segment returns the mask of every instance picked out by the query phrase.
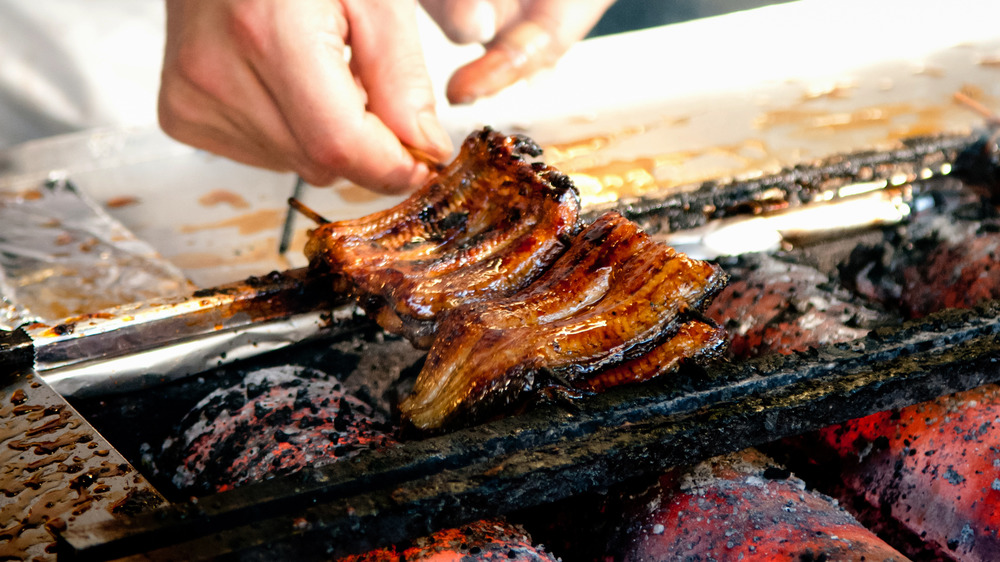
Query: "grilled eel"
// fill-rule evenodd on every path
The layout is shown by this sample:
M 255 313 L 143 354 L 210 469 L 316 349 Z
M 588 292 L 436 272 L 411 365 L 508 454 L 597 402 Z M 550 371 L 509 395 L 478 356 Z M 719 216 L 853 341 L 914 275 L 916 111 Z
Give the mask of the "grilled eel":
M 459 305 L 514 293 L 539 276 L 564 250 L 577 229 L 579 195 L 569 178 L 549 166 L 524 159 L 541 155 L 541 149 L 524 135 L 505 136 L 487 128 L 467 136 L 456 159 L 406 200 L 393 208 L 358 219 L 322 224 L 311 232 L 305 251 L 312 268 L 324 268 L 338 274 L 335 290 L 352 292 L 366 312 L 388 332 L 405 336 L 421 349 L 431 346 L 440 313 Z
M 718 266 L 691 258 L 649 238 L 636 224 L 611 211 L 580 232 L 567 250 L 538 280 L 511 296 L 460 306 L 448 311 L 440 321 L 439 333 L 410 395 L 399 405 L 404 421 L 419 429 L 428 430 L 481 420 L 535 393 L 589 393 L 626 383 L 642 381 L 675 370 L 681 360 L 705 358 L 719 354 L 725 347 L 725 332 L 698 313 L 723 287 L 728 277 Z

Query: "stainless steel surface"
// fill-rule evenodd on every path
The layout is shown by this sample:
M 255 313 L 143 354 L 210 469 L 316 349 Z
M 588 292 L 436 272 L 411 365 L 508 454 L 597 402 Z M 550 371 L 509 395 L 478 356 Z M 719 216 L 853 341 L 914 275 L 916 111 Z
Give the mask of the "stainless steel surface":
M 32 370 L 30 364 L 10 370 L 3 369 L 0 376 L 0 491 L 0 554 L 5 559 L 56 560 L 55 533 L 71 525 L 88 525 L 117 521 L 165 503 L 164 498 L 85 420 Z

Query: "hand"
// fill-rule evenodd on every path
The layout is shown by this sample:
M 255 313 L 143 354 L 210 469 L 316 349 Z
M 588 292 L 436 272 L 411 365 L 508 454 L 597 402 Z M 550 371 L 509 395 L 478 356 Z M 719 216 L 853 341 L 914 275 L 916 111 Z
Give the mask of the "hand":
M 424 7 L 450 39 L 458 43 L 482 42 L 488 48 L 482 57 L 457 70 L 450 79 L 447 89 L 447 97 L 451 103 L 469 103 L 480 97 L 489 96 L 555 62 L 573 44 L 584 37 L 614 0 L 421 0 Z
M 428 174 L 427 167 L 413 159 L 406 147 L 412 147 L 441 160 L 449 159 L 453 145 L 436 118 L 433 95 L 416 29 L 414 0 L 167 0 L 167 38 L 159 102 L 160 126 L 175 139 L 244 163 L 282 171 L 293 170 L 313 185 L 326 185 L 340 176 L 377 191 L 396 192 L 420 183 Z M 350 62 L 345 58 L 350 45 Z

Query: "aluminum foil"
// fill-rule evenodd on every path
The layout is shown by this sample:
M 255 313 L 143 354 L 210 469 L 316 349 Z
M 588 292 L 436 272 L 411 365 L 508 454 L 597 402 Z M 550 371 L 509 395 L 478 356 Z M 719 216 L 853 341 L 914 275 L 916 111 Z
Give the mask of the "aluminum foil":
M 75 188 L 66 178 L 56 176 L 39 185 L 0 196 L 0 304 L 0 327 L 8 329 L 30 322 L 54 323 L 66 318 L 155 297 L 174 296 L 190 293 L 193 288 L 181 271 L 159 256 L 149 244 L 140 240 Z
M 79 398 L 113 394 L 147 388 L 203 372 L 215 367 L 255 356 L 314 338 L 324 333 L 338 333 L 329 327 L 330 313 L 315 311 L 277 320 L 246 323 L 236 327 L 217 330 L 207 328 L 183 338 L 163 340 L 162 327 L 154 324 L 128 334 L 118 355 L 87 357 L 101 345 L 98 339 L 79 338 L 75 342 L 38 346 L 38 371 L 49 385 L 63 396 Z M 69 362 L 59 360 L 60 352 L 70 347 L 74 355 Z M 352 311 L 334 311 L 334 320 L 341 314 L 350 315 Z M 125 335 L 110 331 L 106 335 L 113 338 Z
M 367 321 L 354 304 L 336 299 L 330 288 L 330 278 L 312 274 L 304 268 L 245 280 L 211 289 L 199 290 L 180 297 L 167 297 L 126 304 L 71 318 L 54 325 L 36 324 L 25 330 L 33 343 L 36 370 L 52 387 L 65 396 L 91 396 L 132 390 L 203 372 L 218 365 L 264 353 L 314 337 L 352 331 Z

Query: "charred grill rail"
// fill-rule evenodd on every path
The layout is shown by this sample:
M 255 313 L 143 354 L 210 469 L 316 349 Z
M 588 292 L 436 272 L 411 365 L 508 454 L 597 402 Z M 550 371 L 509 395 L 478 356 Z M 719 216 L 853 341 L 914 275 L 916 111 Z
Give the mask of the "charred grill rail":
M 919 179 L 925 171 L 940 173 L 943 166 L 950 166 L 960 154 L 966 154 L 963 170 L 974 170 L 977 177 L 983 176 L 987 167 L 1000 176 L 1000 168 L 993 168 L 985 159 L 994 158 L 991 153 L 969 149 L 982 141 L 980 135 L 956 135 L 952 134 L 911 138 L 904 140 L 899 148 L 885 151 L 866 151 L 831 157 L 815 162 L 788 167 L 777 173 L 758 178 L 725 182 L 707 181 L 690 190 L 664 196 L 651 195 L 621 200 L 613 204 L 589 208 L 581 216 L 581 220 L 590 222 L 611 208 L 636 222 L 651 234 L 663 231 L 684 230 L 702 226 L 709 220 L 746 214 L 773 206 L 792 206 L 811 201 L 815 196 L 851 183 L 903 178 L 907 181 Z
M 709 370 L 684 370 L 672 380 L 616 389 L 582 402 L 572 412 L 553 405 L 522 415 L 372 453 L 363 453 L 351 460 L 203 498 L 195 503 L 169 506 L 121 524 L 70 527 L 60 534 L 64 551 L 83 559 L 104 559 L 146 552 L 153 558 L 184 559 L 239 553 L 246 559 L 271 559 L 285 555 L 328 556 L 360 551 L 422 535 L 439 528 L 554 501 L 674 465 L 686 463 L 880 411 L 1000 380 L 1000 302 L 992 301 L 969 311 L 948 310 L 898 327 L 878 329 L 865 338 L 789 356 L 769 356 L 737 364 L 716 365 Z

